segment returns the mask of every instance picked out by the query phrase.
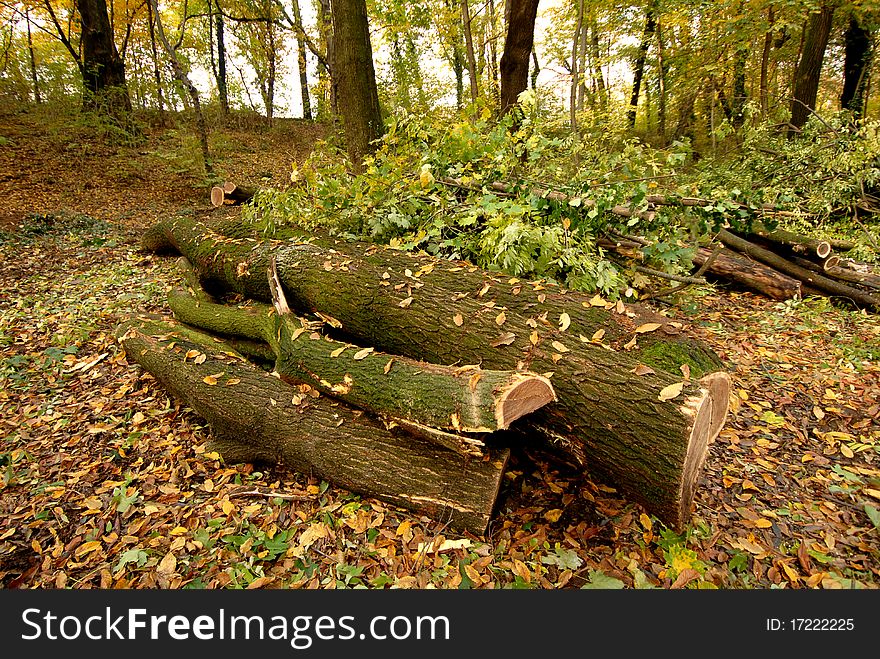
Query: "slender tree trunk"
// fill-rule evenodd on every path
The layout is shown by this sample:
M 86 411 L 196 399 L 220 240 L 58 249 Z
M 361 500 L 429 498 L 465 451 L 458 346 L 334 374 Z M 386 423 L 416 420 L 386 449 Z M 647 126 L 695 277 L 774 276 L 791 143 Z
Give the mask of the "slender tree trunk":
M 578 74 L 579 82 L 577 94 L 577 107 L 578 111 L 583 111 L 586 97 L 588 92 L 587 85 L 587 50 L 589 26 L 582 14 L 579 16 L 581 25 L 580 28 L 579 47 L 578 64 Z M 591 98 L 591 106 L 593 102 Z
M 656 28 L 656 21 L 655 8 L 652 3 L 648 8 L 646 12 L 646 19 L 641 42 L 634 65 L 634 75 L 632 91 L 628 113 L 628 122 L 631 129 L 635 127 L 638 102 L 648 49 Z
M 115 45 L 106 0 L 76 0 L 76 7 L 81 19 L 82 31 L 81 41 L 83 82 L 85 91 L 84 106 L 89 109 L 103 109 L 112 114 L 131 112 L 131 103 L 126 83 L 124 62 Z
M 769 26 L 765 34 L 761 60 L 759 91 L 762 118 L 767 116 L 769 105 L 768 92 L 768 78 L 770 54 L 772 49 L 773 41 L 773 26 L 775 22 L 775 18 L 772 5 L 768 9 L 768 22 Z
M 600 111 L 604 113 L 607 109 L 608 101 L 606 87 L 602 67 L 602 61 L 600 48 L 599 35 L 594 7 L 591 5 L 590 10 L 589 23 L 591 39 L 591 49 L 593 64 L 593 74 L 595 78 Z
M 461 9 L 462 27 L 465 39 L 467 59 L 467 67 L 470 84 L 471 103 L 476 103 L 478 99 L 479 93 L 477 69 L 471 25 L 471 20 L 468 3 L 468 0 L 461 0 Z
M 532 60 L 532 65 L 530 75 L 530 87 L 533 91 L 536 88 L 537 80 L 541 70 L 537 55 L 533 47 L 531 54 Z
M 372 142 L 380 138 L 384 132 L 375 77 L 365 0 L 333 0 L 331 4 L 333 23 L 334 45 L 334 57 L 331 66 L 339 111 L 342 119 L 348 153 L 353 167 L 359 171 L 363 168 L 363 157 L 373 150 Z
M 169 58 L 175 76 L 185 90 L 191 101 L 195 112 L 204 170 L 209 174 L 213 173 L 211 157 L 208 142 L 208 131 L 197 88 L 193 85 L 181 63 L 175 50 L 168 40 L 160 17 L 157 4 L 158 0 L 147 0 L 151 4 L 156 23 L 156 29 L 159 39 Z
M 226 65 L 225 27 L 222 13 L 219 5 L 219 1 L 216 0 L 217 11 L 215 15 L 216 25 L 217 57 L 217 72 L 216 79 L 219 97 L 222 113 L 226 116 L 229 112 L 228 87 Z
M 864 116 L 866 90 L 873 55 L 870 31 L 862 25 L 856 16 L 852 15 L 844 36 L 845 48 L 844 73 L 843 89 L 840 99 L 840 109 L 848 109 L 858 118 Z
M 793 98 L 791 103 L 790 136 L 796 135 L 805 124 L 815 106 L 823 61 L 833 22 L 834 5 L 825 2 L 818 13 L 812 13 L 804 40 L 803 52 L 797 70 Z
M 505 114 L 516 105 L 520 93 L 526 90 L 528 84 L 529 58 L 534 46 L 534 30 L 539 0 L 507 0 L 507 33 L 500 65 L 501 77 L 501 113 Z
M 336 88 L 333 82 L 334 42 L 331 4 L 330 0 L 318 0 L 320 43 L 325 55 L 326 65 L 319 63 L 318 78 L 321 91 L 318 104 L 318 117 L 324 117 L 328 114 L 327 110 L 329 104 L 329 115 L 335 119 L 338 115 Z
M 27 35 L 29 55 L 31 75 L 33 84 L 35 103 L 39 104 L 42 103 L 36 64 L 36 60 L 32 37 L 31 26 L 31 20 L 29 14 L 29 10 L 26 6 L 25 10 L 25 14 L 27 29 Z
M 297 36 L 297 55 L 299 79 L 303 112 L 303 118 L 310 120 L 312 119 L 312 114 L 309 90 L 308 86 L 307 63 L 305 39 L 300 35 Z M 292 0 L 292 9 L 294 19 L 298 25 L 302 25 L 301 14 L 299 0 Z
M 658 68 L 658 130 L 661 140 L 661 144 L 666 145 L 666 105 L 667 101 L 666 94 L 666 53 L 663 29 L 661 22 L 658 19 L 657 28 L 657 37 L 658 55 L 657 54 Z
M 577 96 L 579 84 L 579 74 L 578 63 L 579 43 L 582 30 L 583 18 L 584 0 L 579 0 L 578 4 L 575 29 L 573 37 L 571 60 L 571 71 L 572 79 L 570 89 L 569 110 L 571 131 L 576 137 L 578 132 L 577 121 Z
M 737 51 L 734 64 L 734 68 L 731 109 L 731 120 L 734 127 L 738 128 L 742 126 L 745 118 L 744 111 L 747 98 L 746 81 L 746 68 L 749 50 L 745 47 L 741 47 Z
M 487 42 L 488 40 L 489 60 L 489 73 L 488 77 L 489 83 L 489 89 L 491 96 L 493 105 L 497 106 L 500 100 L 499 91 L 497 47 L 496 26 L 496 17 L 494 4 L 494 0 L 489 0 L 487 5 L 489 24 Z
M 277 66 L 277 53 L 275 39 L 274 25 L 271 21 L 267 21 L 267 36 L 268 40 L 267 57 L 267 64 L 268 68 L 267 83 L 266 114 L 271 127 L 274 114 L 274 102 L 275 86 Z
M 164 102 L 161 75 L 159 65 L 159 60 L 154 27 L 155 21 L 151 2 L 147 2 L 148 21 L 151 49 L 152 55 L 153 71 L 155 80 L 158 109 L 160 114 L 164 114 Z

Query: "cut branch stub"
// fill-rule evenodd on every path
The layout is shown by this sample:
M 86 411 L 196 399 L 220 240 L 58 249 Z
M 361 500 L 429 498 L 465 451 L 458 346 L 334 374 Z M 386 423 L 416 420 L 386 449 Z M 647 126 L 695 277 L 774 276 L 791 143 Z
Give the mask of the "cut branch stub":
M 398 429 L 390 429 L 378 420 L 307 387 L 296 389 L 254 366 L 213 337 L 172 322 L 135 319 L 121 325 L 116 332 L 129 360 L 136 362 L 153 375 L 159 384 L 205 419 L 212 429 L 211 447 L 229 461 L 259 461 L 280 462 L 300 472 L 323 478 L 340 487 L 450 523 L 457 529 L 483 536 L 494 510 L 509 449 L 491 449 L 483 459 L 469 459 Z M 188 359 L 193 350 L 206 356 L 204 360 Z

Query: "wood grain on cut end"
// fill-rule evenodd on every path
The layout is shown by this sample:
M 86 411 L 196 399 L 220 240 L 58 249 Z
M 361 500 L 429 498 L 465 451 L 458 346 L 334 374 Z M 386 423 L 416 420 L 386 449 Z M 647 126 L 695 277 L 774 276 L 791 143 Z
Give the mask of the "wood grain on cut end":
M 225 191 L 223 187 L 217 186 L 213 186 L 210 193 L 210 198 L 211 204 L 215 207 L 219 207 L 223 206 L 225 198 Z
M 513 421 L 534 411 L 556 400 L 556 396 L 549 379 L 533 374 L 523 374 L 511 385 L 503 390 L 498 397 L 496 405 L 496 421 L 499 429 L 506 429 Z
M 686 415 L 693 415 L 693 422 L 682 469 L 678 500 L 680 505 L 677 527 L 681 528 L 687 523 L 691 514 L 691 507 L 695 493 L 698 480 L 707 455 L 710 438 L 714 425 L 715 404 L 709 390 L 701 389 L 701 395 L 688 398 L 681 410 Z
M 712 405 L 712 418 L 708 438 L 709 443 L 717 437 L 725 423 L 729 408 L 730 390 L 731 386 L 729 374 L 723 372 L 716 372 L 705 376 L 699 380 L 700 385 L 706 389 Z

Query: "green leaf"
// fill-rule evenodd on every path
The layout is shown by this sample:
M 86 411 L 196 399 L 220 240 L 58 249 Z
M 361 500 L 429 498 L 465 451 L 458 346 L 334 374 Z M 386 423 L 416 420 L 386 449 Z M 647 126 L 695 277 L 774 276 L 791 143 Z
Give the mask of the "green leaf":
M 582 587 L 582 589 L 621 589 L 625 588 L 624 582 L 614 577 L 607 575 L 600 571 L 590 570 L 588 574 L 589 582 Z
M 869 504 L 865 504 L 864 509 L 866 513 L 870 520 L 876 528 L 880 528 L 880 511 L 873 506 Z

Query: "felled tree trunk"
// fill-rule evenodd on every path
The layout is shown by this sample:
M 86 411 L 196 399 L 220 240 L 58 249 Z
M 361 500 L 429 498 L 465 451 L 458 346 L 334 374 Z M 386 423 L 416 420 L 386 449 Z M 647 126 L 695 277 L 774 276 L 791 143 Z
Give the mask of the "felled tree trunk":
M 378 415 L 424 428 L 424 433 L 453 450 L 478 455 L 483 444 L 478 436 L 466 437 L 463 445 L 458 444 L 463 436 L 446 433 L 434 433 L 433 429 L 453 430 L 457 433 L 486 433 L 508 428 L 512 422 L 554 400 L 553 390 L 547 378 L 528 372 L 488 370 L 475 365 L 458 367 L 437 365 L 375 351 L 371 348 L 333 340 L 310 328 L 305 320 L 279 315 L 270 305 L 258 304 L 244 308 L 206 302 L 182 292 L 170 294 L 169 304 L 177 320 L 210 332 L 267 341 L 275 356 L 275 370 L 284 381 L 306 383 L 323 392 Z
M 729 249 L 717 254 L 707 270 L 711 274 L 723 279 L 736 282 L 750 289 L 776 300 L 784 300 L 793 298 L 801 295 L 801 286 L 800 282 L 758 262 L 735 255 Z M 692 260 L 696 265 L 702 266 L 711 255 L 712 251 L 705 248 L 698 248 Z
M 516 427 L 564 453 L 571 462 L 585 465 L 671 526 L 680 527 L 687 521 L 708 442 L 719 433 L 727 410 L 729 381 L 718 369 L 719 359 L 703 344 L 685 337 L 681 327 L 665 319 L 643 323 L 638 312 L 547 284 L 524 282 L 483 272 L 474 267 L 372 247 L 343 245 L 333 248 L 313 242 L 260 243 L 226 238 L 188 219 L 179 218 L 152 229 L 145 242 L 161 247 L 161 235 L 191 260 L 202 276 L 222 289 L 265 301 L 271 298 L 265 273 L 271 254 L 277 259 L 279 275 L 292 308 L 316 313 L 340 326 L 338 330 L 387 352 L 434 363 L 481 364 L 483 368 L 529 370 L 549 377 L 559 400 L 520 420 Z M 685 364 L 690 370 L 690 380 L 678 369 Z
M 230 461 L 277 461 L 305 474 L 313 474 L 349 491 L 376 498 L 439 520 L 449 520 L 454 527 L 483 536 L 493 511 L 509 449 L 492 449 L 484 459 L 468 459 L 412 435 L 388 429 L 382 422 L 305 386 L 292 387 L 236 355 L 227 344 L 176 323 L 134 318 L 116 331 L 128 358 L 148 370 L 164 388 L 209 422 L 213 435 L 210 446 Z M 192 357 L 193 353 L 205 355 L 205 360 Z
M 257 194 L 255 189 L 239 186 L 232 182 L 227 181 L 221 186 L 213 186 L 211 190 L 210 197 L 211 202 L 214 207 L 244 203 L 249 201 Z

